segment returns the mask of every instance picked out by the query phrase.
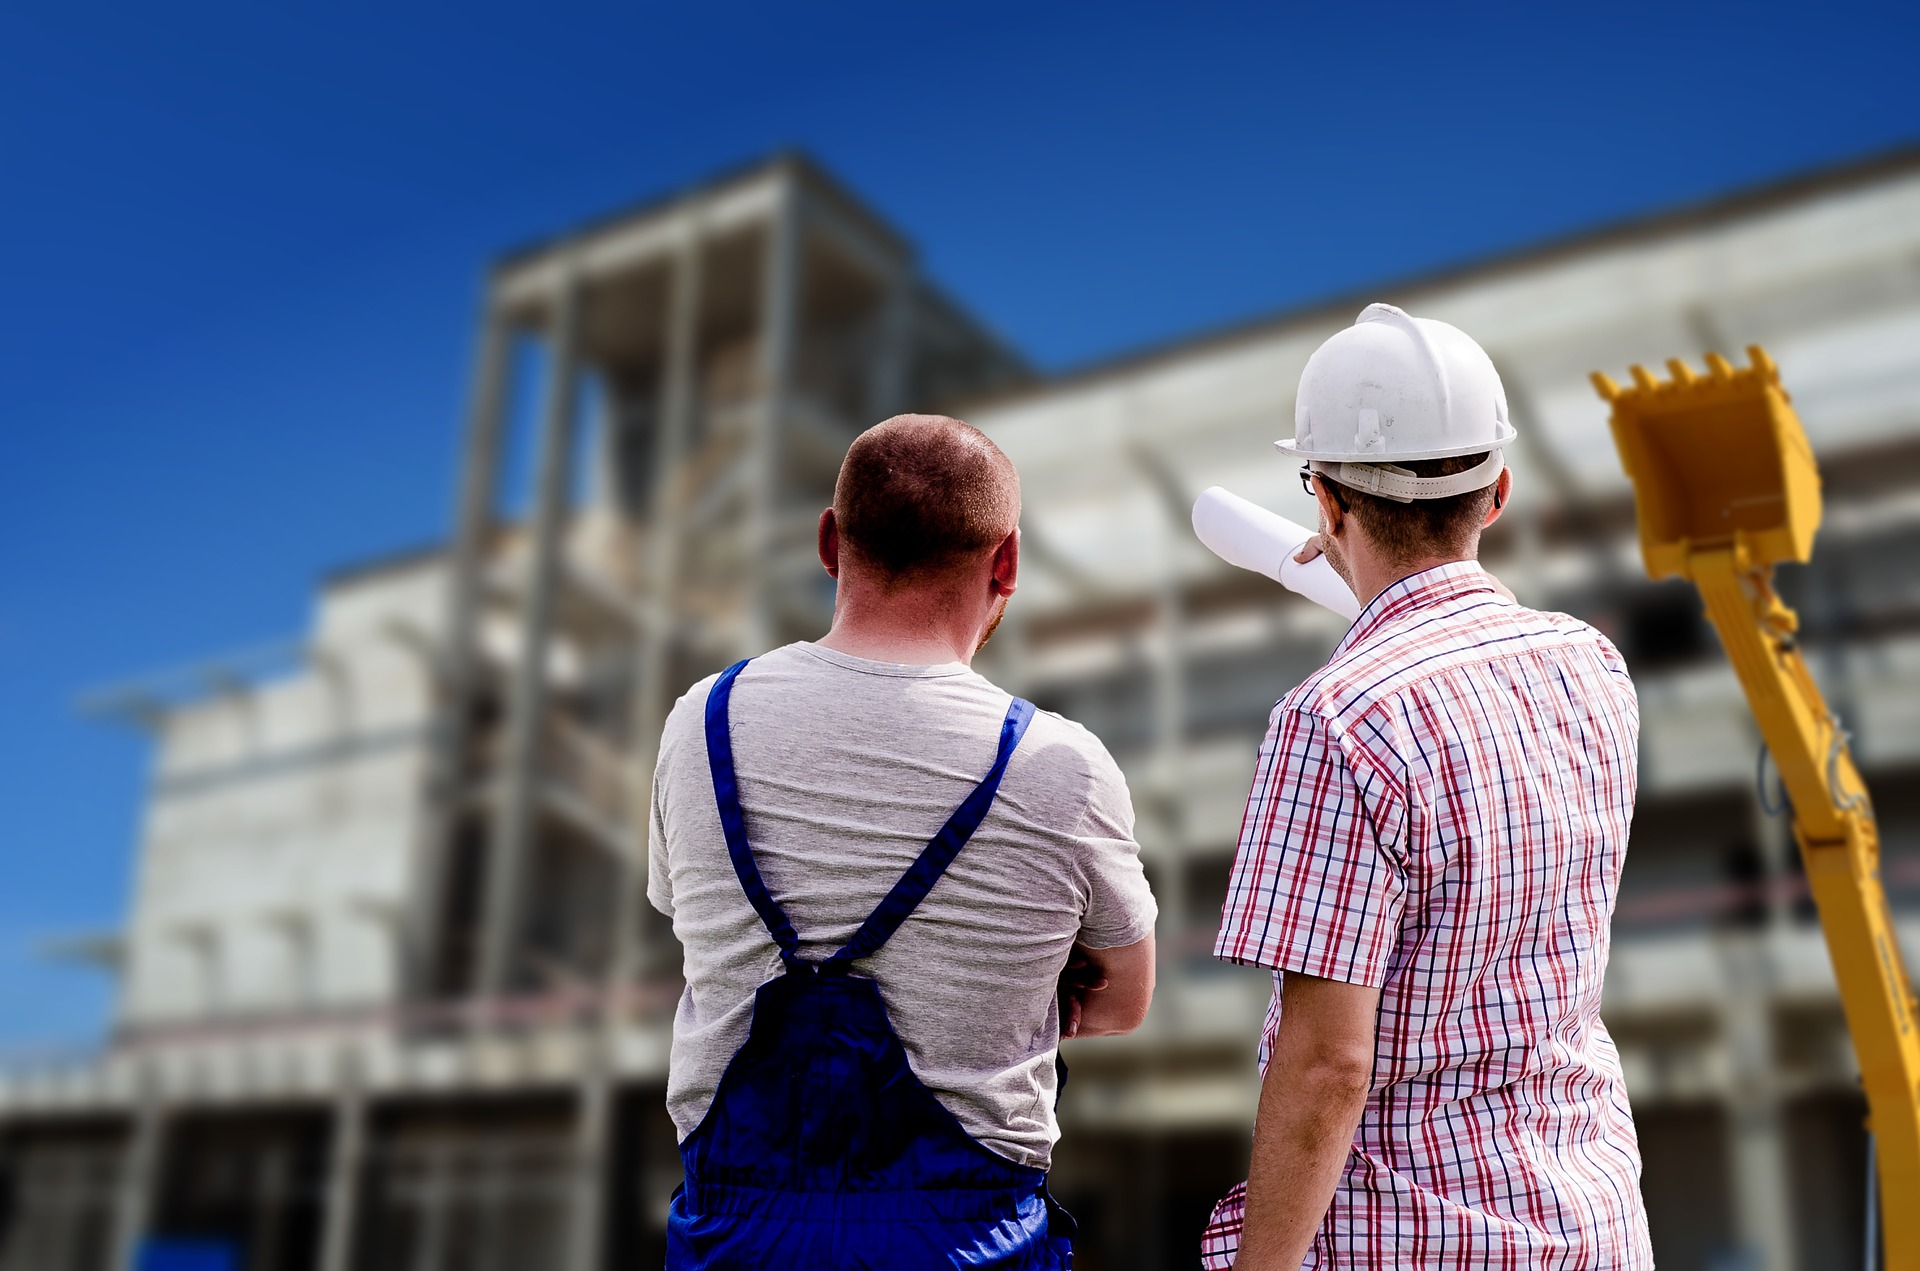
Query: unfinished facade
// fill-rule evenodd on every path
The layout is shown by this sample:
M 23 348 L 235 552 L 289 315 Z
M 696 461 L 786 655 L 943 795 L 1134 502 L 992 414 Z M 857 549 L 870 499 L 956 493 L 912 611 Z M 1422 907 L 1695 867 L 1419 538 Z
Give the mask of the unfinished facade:
M 1272 703 L 1332 649 L 1339 621 L 1207 555 L 1186 527 L 1193 496 L 1220 483 L 1300 520 L 1312 515 L 1271 440 L 1291 432 L 1293 386 L 1308 353 L 1373 298 L 1462 325 L 1499 363 L 1518 426 L 1515 506 L 1487 544 L 1489 563 L 1528 603 L 1571 611 L 1610 631 L 1634 667 L 1644 710 L 1642 787 L 1605 1004 L 1635 1102 L 1661 1265 L 1858 1266 L 1865 1152 L 1850 1052 L 1786 828 L 1754 796 L 1756 736 L 1690 589 L 1645 582 L 1635 554 L 1631 503 L 1586 372 L 1763 342 L 1776 358 L 1821 457 L 1830 513 L 1814 565 L 1783 581 L 1877 797 L 1890 892 L 1914 943 L 1920 928 L 1920 323 L 1920 155 L 1905 155 L 1281 317 L 1046 382 L 922 278 L 906 242 L 806 161 L 784 157 L 502 259 L 487 287 L 454 530 L 446 548 L 347 570 L 327 581 L 306 639 L 111 693 L 96 705 L 154 731 L 157 757 L 128 928 L 90 948 L 119 969 L 122 1002 L 109 1043 L 90 1059 L 0 1077 L 0 1269 L 94 1271 L 153 1246 L 223 1249 L 246 1271 L 657 1266 L 678 1162 L 662 1096 L 679 953 L 640 891 L 651 746 L 676 695 L 736 658 L 825 630 L 833 594 L 813 555 L 814 520 L 858 428 L 903 408 L 951 408 L 992 434 L 1022 470 L 1027 571 L 982 671 L 1098 732 L 1126 769 L 1162 914 L 1160 1000 L 1137 1036 L 1073 1045 L 1055 1190 L 1083 1222 L 1082 1261 L 1091 1268 L 1188 1266 L 1207 1207 L 1243 1171 L 1256 1091 L 1251 1053 L 1270 982 L 1207 957 L 1256 744 Z M 526 506 L 504 509 L 505 455 L 533 454 Z M 540 396 L 526 419 L 513 376 L 538 363 Z

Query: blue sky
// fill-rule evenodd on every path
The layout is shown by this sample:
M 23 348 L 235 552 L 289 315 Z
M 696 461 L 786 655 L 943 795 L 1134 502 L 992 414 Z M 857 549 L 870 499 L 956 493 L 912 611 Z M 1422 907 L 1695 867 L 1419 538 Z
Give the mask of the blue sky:
M 31 948 L 44 934 L 112 925 L 123 917 L 147 757 L 139 738 L 76 718 L 72 700 L 88 686 L 301 631 L 317 574 L 341 562 L 431 540 L 445 528 L 478 278 L 495 252 L 787 144 L 807 148 L 913 237 L 936 278 L 1048 370 L 1294 304 L 1920 140 L 1911 61 L 1920 19 L 1912 4 L 1585 6 L 734 5 L 17 3 L 0 8 L 0 713 L 0 1046 L 85 1039 L 104 1019 L 105 989 L 89 973 L 37 964 Z

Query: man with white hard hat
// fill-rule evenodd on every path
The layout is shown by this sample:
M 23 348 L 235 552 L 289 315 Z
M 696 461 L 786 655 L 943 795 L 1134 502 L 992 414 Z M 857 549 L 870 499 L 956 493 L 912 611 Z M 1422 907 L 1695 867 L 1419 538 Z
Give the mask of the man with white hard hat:
M 1323 551 L 1363 607 L 1327 664 L 1277 704 L 1259 755 L 1214 954 L 1275 972 L 1275 992 L 1258 1052 L 1263 1075 L 1249 1179 L 1217 1205 L 1201 1250 L 1206 1267 L 1651 1267 L 1638 1150 L 1617 1053 L 1597 1013 L 1636 784 L 1638 710 L 1624 661 L 1603 635 L 1566 615 L 1523 608 L 1475 563 L 1481 531 L 1499 516 L 1512 488 L 1501 450 L 1515 437 L 1499 375 L 1485 352 L 1458 328 L 1377 303 L 1316 350 L 1300 379 L 1293 440 L 1280 442 L 1318 502 L 1320 535 L 1301 555 Z

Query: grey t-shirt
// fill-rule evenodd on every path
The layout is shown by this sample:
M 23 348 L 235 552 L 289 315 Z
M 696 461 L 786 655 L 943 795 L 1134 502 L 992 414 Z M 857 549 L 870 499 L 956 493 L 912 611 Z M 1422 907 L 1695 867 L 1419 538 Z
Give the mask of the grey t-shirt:
M 1156 910 L 1138 859 L 1130 800 L 1121 773 L 1099 741 L 1079 725 L 1040 711 L 1012 756 L 990 813 L 929 895 L 880 951 L 854 968 L 875 979 L 914 1072 L 976 1140 L 1018 1163 L 1045 1168 L 1058 1133 L 1053 1113 L 1058 1035 L 1057 979 L 1076 940 L 1092 949 L 1130 945 L 1151 933 Z M 1010 696 L 961 664 L 912 666 L 873 662 L 801 642 L 756 658 L 737 679 L 730 703 L 730 732 L 749 842 L 766 885 L 799 933 L 803 958 L 823 960 L 849 938 L 992 764 Z M 703 718 L 711 677 L 680 698 L 666 723 L 654 786 L 648 896 L 670 918 L 684 950 L 686 982 L 674 1026 L 666 1102 L 682 1139 L 702 1120 L 725 1068 L 748 1034 L 754 990 L 782 971 L 777 948 L 743 893 L 727 854 L 706 753 Z

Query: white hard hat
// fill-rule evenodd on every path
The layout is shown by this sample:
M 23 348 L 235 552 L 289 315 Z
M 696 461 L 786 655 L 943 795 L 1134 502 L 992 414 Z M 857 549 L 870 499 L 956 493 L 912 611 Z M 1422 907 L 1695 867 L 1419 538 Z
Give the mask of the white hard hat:
M 1294 439 L 1275 442 L 1280 451 L 1308 460 L 1314 469 L 1345 485 L 1400 501 L 1443 497 L 1483 488 L 1497 479 L 1505 464 L 1499 449 L 1515 438 L 1503 386 L 1489 356 L 1470 336 L 1445 322 L 1414 317 L 1388 304 L 1371 304 L 1360 313 L 1353 326 L 1334 334 L 1312 354 L 1302 374 L 1296 401 Z M 1490 451 L 1487 461 L 1466 472 L 1442 477 L 1420 478 L 1393 462 L 1471 455 Z

